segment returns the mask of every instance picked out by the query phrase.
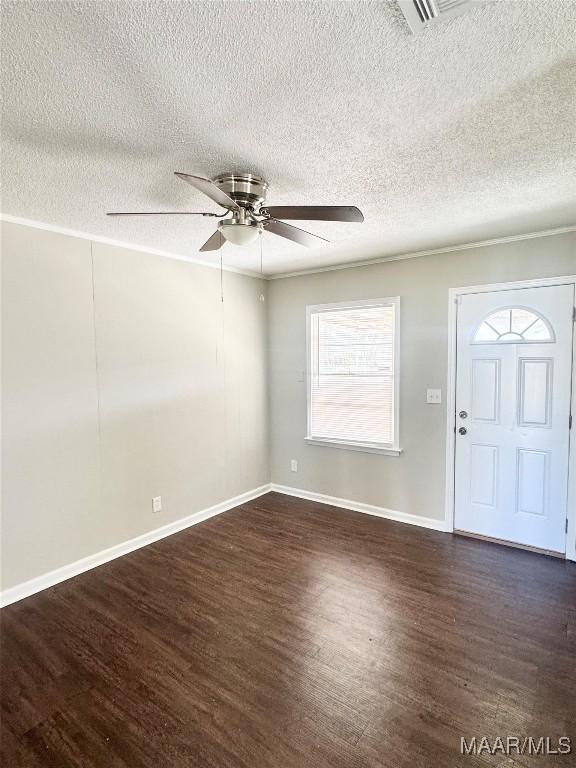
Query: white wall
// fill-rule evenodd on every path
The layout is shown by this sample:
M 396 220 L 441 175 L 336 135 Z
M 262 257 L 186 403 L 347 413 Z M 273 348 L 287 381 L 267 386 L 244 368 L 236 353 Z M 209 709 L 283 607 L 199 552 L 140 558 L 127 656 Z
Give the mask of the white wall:
M 266 371 L 266 305 L 258 299 L 267 289 L 261 280 L 224 272 L 224 304 L 220 299 L 220 277 L 217 270 L 18 225 L 2 223 L 3 407 L 3 495 L 2 588 L 6 589 L 269 482 Z M 151 497 L 162 495 L 164 511 L 152 515 Z
M 576 273 L 576 233 L 565 234 L 347 269 L 272 280 L 269 291 L 269 352 L 272 453 L 272 482 L 401 512 L 441 520 L 444 515 L 444 504 L 448 288 L 453 287 Z M 306 305 L 392 296 L 401 296 L 400 444 L 404 452 L 399 458 L 306 444 L 306 362 L 305 351 Z M 442 388 L 445 403 L 441 406 L 426 405 L 425 400 L 426 387 Z M 299 459 L 299 470 L 296 475 L 290 471 L 290 461 Z

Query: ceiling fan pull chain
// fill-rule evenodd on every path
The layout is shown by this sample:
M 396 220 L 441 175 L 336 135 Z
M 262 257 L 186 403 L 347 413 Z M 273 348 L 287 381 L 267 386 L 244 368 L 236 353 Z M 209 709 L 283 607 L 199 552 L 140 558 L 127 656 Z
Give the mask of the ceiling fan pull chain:
M 224 237 L 220 231 L 220 243 L 221 241 L 220 248 L 220 283 L 221 303 L 225 302 L 224 301 L 223 282 L 223 245 Z
M 259 239 L 260 249 L 260 272 L 262 276 L 263 274 L 263 244 L 262 239 L 263 241 L 262 234 L 261 234 Z

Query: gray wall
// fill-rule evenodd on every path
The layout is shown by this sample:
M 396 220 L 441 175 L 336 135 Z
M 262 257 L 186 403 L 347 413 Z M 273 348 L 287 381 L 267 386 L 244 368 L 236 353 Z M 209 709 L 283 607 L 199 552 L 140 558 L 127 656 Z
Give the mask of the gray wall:
M 445 448 L 448 288 L 576 273 L 576 232 L 417 258 L 275 280 L 269 284 L 269 352 L 272 453 L 272 482 L 412 514 L 441 519 L 444 513 Z M 397 295 L 401 298 L 400 444 L 404 452 L 399 458 L 306 444 L 305 305 Z M 440 406 L 425 404 L 426 387 L 442 388 L 444 404 Z M 299 461 L 298 474 L 290 472 L 290 461 L 293 457 Z
M 218 270 L 12 224 L 2 223 L 3 407 L 3 588 L 10 587 L 269 482 L 266 373 L 266 305 L 258 299 L 267 289 L 261 280 L 224 272 L 225 303 L 221 303 Z M 164 509 L 159 515 L 151 512 L 151 497 L 161 495 Z
M 13 224 L 2 223 L 2 250 L 3 585 L 6 589 L 266 483 L 273 482 L 427 517 L 443 517 L 445 408 L 424 404 L 425 387 L 441 387 L 445 396 L 447 341 L 447 299 L 448 287 L 576 273 L 576 237 L 574 233 L 433 256 L 271 281 L 266 304 L 258 300 L 268 287 L 260 280 L 225 272 L 225 303 L 220 302 L 219 273 L 212 269 Z M 305 355 L 305 308 L 308 304 L 396 295 L 402 296 L 401 457 L 390 457 L 305 444 L 306 416 Z M 162 495 L 164 511 L 152 515 L 151 497 Z M 299 459 L 299 474 L 289 472 L 290 458 Z

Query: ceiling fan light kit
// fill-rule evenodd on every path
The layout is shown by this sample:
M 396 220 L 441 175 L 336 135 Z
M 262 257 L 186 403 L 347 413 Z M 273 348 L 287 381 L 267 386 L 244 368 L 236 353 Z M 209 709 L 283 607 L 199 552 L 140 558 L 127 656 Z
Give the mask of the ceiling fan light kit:
M 222 214 L 206 212 L 157 212 L 160 215 L 195 215 L 221 217 L 217 230 L 199 250 L 204 251 L 220 250 L 225 240 L 235 245 L 246 246 L 256 241 L 264 230 L 307 247 L 313 247 L 330 241 L 284 222 L 280 219 L 358 222 L 365 220 L 360 210 L 354 206 L 264 206 L 268 184 L 262 177 L 249 173 L 225 173 L 210 179 L 175 171 L 176 176 L 201 192 L 227 211 Z M 124 212 L 107 214 L 111 216 L 155 215 L 156 212 Z
M 242 222 L 234 219 L 224 219 L 217 225 L 220 232 L 227 241 L 235 245 L 242 246 L 246 246 L 256 241 L 262 230 L 262 224 L 254 221 L 246 221 Z

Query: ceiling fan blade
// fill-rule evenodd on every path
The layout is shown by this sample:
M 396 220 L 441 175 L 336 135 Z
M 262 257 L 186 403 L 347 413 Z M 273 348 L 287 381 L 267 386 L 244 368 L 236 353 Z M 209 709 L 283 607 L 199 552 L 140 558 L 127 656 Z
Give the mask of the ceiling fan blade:
M 208 212 L 199 212 L 177 211 L 160 211 L 156 212 L 108 212 L 106 216 L 138 216 L 161 215 L 196 215 L 210 217 L 218 217 L 219 214 Z
M 288 239 L 307 247 L 314 247 L 330 241 L 323 238 L 296 227 L 275 219 L 269 219 L 261 223 L 265 230 L 277 235 Z
M 200 252 L 211 251 L 219 250 L 222 246 L 225 240 L 223 236 L 219 230 L 216 230 L 204 244 L 199 250 Z
M 208 179 L 180 172 L 175 172 L 176 176 L 194 187 L 206 195 L 220 206 L 229 210 L 238 210 L 239 206 L 236 202 L 218 187 L 215 183 Z
M 364 217 L 361 211 L 355 206 L 265 206 L 262 211 L 274 218 L 282 219 L 305 220 L 339 221 L 346 222 L 356 222 L 360 223 L 364 221 Z

